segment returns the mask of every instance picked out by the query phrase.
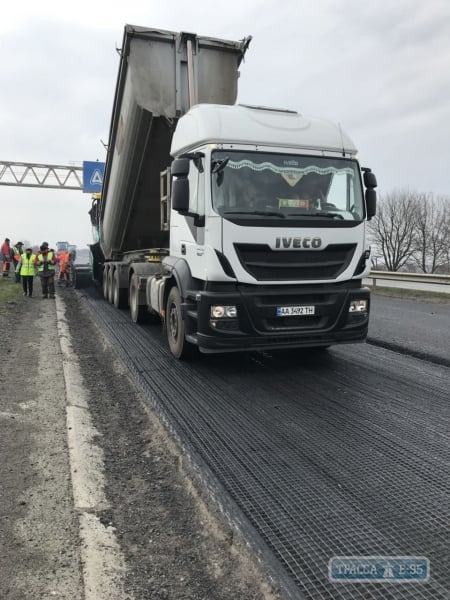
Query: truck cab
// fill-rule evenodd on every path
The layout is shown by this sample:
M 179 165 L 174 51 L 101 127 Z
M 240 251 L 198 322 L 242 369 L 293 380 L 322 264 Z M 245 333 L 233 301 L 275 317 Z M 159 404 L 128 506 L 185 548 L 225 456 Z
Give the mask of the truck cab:
M 361 172 L 354 143 L 338 126 L 324 120 L 304 116 L 292 111 L 246 106 L 224 106 L 208 104 L 194 106 L 179 121 L 172 140 L 172 203 L 170 213 L 170 252 L 163 260 L 168 289 L 176 285 L 179 296 L 167 306 L 169 344 L 174 355 L 185 349 L 178 336 L 205 352 L 321 346 L 325 347 L 334 343 L 363 341 L 367 334 L 370 298 L 369 290 L 361 284 L 370 267 L 370 249 L 366 236 L 366 223 L 375 213 L 375 178 L 369 170 Z

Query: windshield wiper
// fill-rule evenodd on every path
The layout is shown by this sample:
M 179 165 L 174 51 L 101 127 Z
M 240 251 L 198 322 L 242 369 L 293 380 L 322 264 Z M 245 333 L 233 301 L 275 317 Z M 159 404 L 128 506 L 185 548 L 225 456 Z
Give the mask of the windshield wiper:
M 278 211 L 263 211 L 259 210 L 249 211 L 236 211 L 232 210 L 230 211 L 225 211 L 221 214 L 245 214 L 249 215 L 268 216 L 275 216 L 283 218 L 287 217 L 285 216 L 287 215 L 283 213 Z
M 344 216 L 338 213 L 337 213 L 336 213 L 314 212 L 316 213 L 289 213 L 289 216 L 299 216 L 308 218 L 309 217 L 322 217 L 326 218 L 337 219 L 336 218 L 344 220 Z

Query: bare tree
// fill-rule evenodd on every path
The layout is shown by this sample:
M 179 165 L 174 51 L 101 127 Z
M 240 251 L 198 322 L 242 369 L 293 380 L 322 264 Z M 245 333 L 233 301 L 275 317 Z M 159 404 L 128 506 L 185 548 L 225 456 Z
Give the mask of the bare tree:
M 450 197 L 446 195 L 443 199 L 443 220 L 445 223 L 442 236 L 443 236 L 444 254 L 443 265 L 442 269 L 445 273 L 450 274 Z
M 420 194 L 418 198 L 419 204 L 417 208 L 415 226 L 415 251 L 413 256 L 413 260 L 420 268 L 425 273 L 434 273 L 438 270 L 446 270 L 448 267 L 448 252 L 450 241 L 450 198 L 443 196 L 434 197 L 432 193 Z
M 407 190 L 396 190 L 390 193 L 380 194 L 377 209 L 377 214 L 368 224 L 375 244 L 382 256 L 387 269 L 391 271 L 398 271 L 414 254 L 417 248 L 415 234 L 418 205 L 418 193 Z

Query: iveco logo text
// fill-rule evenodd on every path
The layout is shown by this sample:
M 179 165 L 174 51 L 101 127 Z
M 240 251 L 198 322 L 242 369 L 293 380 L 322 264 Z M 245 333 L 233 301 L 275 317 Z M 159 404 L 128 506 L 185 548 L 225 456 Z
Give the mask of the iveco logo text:
M 309 249 L 311 248 L 316 249 L 320 248 L 322 246 L 322 242 L 321 238 L 317 237 L 310 238 L 308 237 L 303 238 L 299 237 L 277 237 L 275 240 L 275 248 L 278 249 L 296 248 Z

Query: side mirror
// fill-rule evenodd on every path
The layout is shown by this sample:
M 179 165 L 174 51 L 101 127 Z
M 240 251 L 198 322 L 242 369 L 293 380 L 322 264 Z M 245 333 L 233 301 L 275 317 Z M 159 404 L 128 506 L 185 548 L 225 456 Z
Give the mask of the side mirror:
M 194 218 L 194 225 L 197 227 L 203 227 L 205 224 L 205 217 L 196 213 L 190 212 L 190 190 L 188 177 L 190 168 L 191 161 L 193 160 L 200 172 L 204 172 L 201 162 L 201 158 L 205 156 L 201 153 L 194 153 L 192 154 L 187 154 L 173 161 L 171 167 L 171 173 L 173 176 L 171 197 L 172 205 L 172 209 L 185 216 Z
M 172 162 L 170 170 L 171 170 L 171 174 L 175 177 L 187 177 L 189 173 L 190 164 L 190 160 L 187 158 L 177 158 Z
M 190 166 L 190 158 L 177 158 L 172 162 L 170 170 L 173 177 L 172 184 L 172 208 L 176 211 L 182 213 L 187 213 L 189 210 L 189 184 L 188 177 Z
M 182 213 L 187 213 L 189 210 L 189 181 L 186 176 L 182 178 L 174 179 L 172 183 L 172 208 L 176 211 Z M 183 158 L 178 160 L 184 160 Z
M 376 215 L 376 192 L 373 188 L 369 187 L 370 188 L 366 189 L 365 196 L 366 201 L 367 219 L 369 220 Z
M 373 189 L 377 187 L 377 182 L 375 174 L 369 169 L 363 169 L 364 173 L 363 174 L 363 178 L 365 187 L 369 189 Z

